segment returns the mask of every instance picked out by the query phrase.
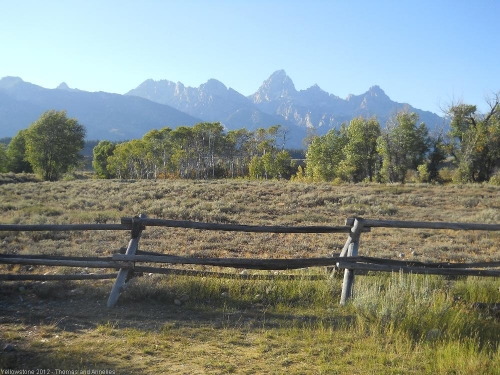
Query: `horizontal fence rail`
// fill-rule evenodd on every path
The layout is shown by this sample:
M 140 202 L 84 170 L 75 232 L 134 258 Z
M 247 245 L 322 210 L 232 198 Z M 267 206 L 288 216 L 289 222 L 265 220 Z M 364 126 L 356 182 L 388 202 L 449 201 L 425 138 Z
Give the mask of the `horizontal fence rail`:
M 184 221 L 157 219 L 138 219 L 142 226 L 149 226 L 168 227 L 192 229 L 206 230 L 225 231 L 250 232 L 269 233 L 349 233 L 351 229 L 351 226 L 297 226 L 292 227 L 288 226 L 260 226 L 244 225 L 228 224 L 208 223 L 188 221 Z M 121 220 L 122 224 L 127 225 L 132 223 L 132 218 L 122 218 Z
M 278 270 L 297 269 L 318 266 L 332 266 L 342 259 L 338 258 L 306 258 L 284 259 L 266 259 L 244 258 L 209 258 L 187 257 L 171 256 L 157 255 L 153 256 L 137 255 L 130 256 L 126 255 L 117 254 L 113 256 L 113 260 L 127 262 L 161 263 L 174 264 L 185 264 L 206 265 L 224 267 L 252 269 L 267 270 Z
M 455 263 L 431 263 L 391 260 L 379 258 L 361 256 L 353 257 L 302 258 L 284 259 L 227 258 L 204 258 L 157 255 L 135 255 L 131 256 L 116 254 L 112 258 L 117 261 L 130 262 L 181 264 L 191 264 L 238 268 L 266 270 L 280 270 L 297 269 L 320 266 L 331 266 L 340 262 L 343 268 L 355 269 L 358 265 L 360 270 L 393 272 L 406 270 L 424 274 L 459 275 L 464 274 L 478 276 L 500 276 L 500 271 L 479 270 L 478 268 L 485 268 L 500 267 L 500 261 L 495 262 Z
M 132 232 L 128 246 L 119 250 L 111 257 L 79 257 L 36 255 L 0 254 L 0 263 L 30 265 L 118 269 L 119 273 L 86 273 L 65 275 L 9 274 L 0 275 L 0 280 L 59 280 L 116 279 L 108 300 L 108 307 L 114 306 L 126 282 L 132 277 L 147 273 L 188 275 L 193 276 L 214 276 L 235 279 L 289 279 L 302 278 L 314 280 L 327 279 L 327 274 L 317 275 L 250 274 L 246 272 L 238 274 L 180 269 L 171 268 L 171 265 L 200 265 L 258 270 L 276 270 L 299 269 L 314 267 L 326 267 L 345 270 L 342 292 L 341 304 L 345 304 L 352 295 L 355 271 L 370 272 L 397 272 L 423 274 L 500 277 L 500 261 L 464 263 L 433 263 L 404 260 L 396 260 L 358 256 L 359 240 L 362 233 L 369 232 L 373 228 L 397 228 L 420 229 L 461 230 L 500 231 L 500 225 L 492 224 L 404 221 L 378 220 L 358 218 L 348 218 L 343 226 L 265 226 L 230 224 L 208 223 L 188 221 L 153 219 L 142 216 L 131 218 L 121 218 L 121 224 L 83 224 L 61 225 L 54 224 L 32 225 L 8 225 L 0 224 L 0 231 L 53 231 L 128 230 Z M 348 233 L 348 238 L 339 255 L 330 257 L 279 259 L 185 257 L 148 251 L 139 250 L 138 245 L 142 233 L 148 226 L 205 230 L 249 232 L 260 233 Z M 161 268 L 139 264 L 162 264 Z
M 29 225 L 17 224 L 0 224 L 0 231 L 66 231 L 105 230 L 131 230 L 131 224 L 70 224 L 66 225 L 62 224 L 33 224 Z
M 114 260 L 87 261 L 83 256 L 83 260 L 47 259 L 40 259 L 35 256 L 31 258 L 6 258 L 0 257 L 0 263 L 9 264 L 35 265 L 54 266 L 80 267 L 93 268 L 133 268 L 133 264 L 126 262 L 121 262 Z
M 118 273 L 108 274 L 100 274 L 90 273 L 88 274 L 60 274 L 38 275 L 28 275 L 6 274 L 0 275 L 0 280 L 3 281 L 54 281 L 91 280 L 115 279 Z
M 365 227 L 377 228 L 397 228 L 420 229 L 438 229 L 461 230 L 473 230 L 496 231 L 500 231 L 500 225 L 496 224 L 485 224 L 467 223 L 445 222 L 429 222 L 407 221 L 373 220 L 375 219 L 362 219 Z M 346 226 L 354 225 L 355 218 L 348 218 L 346 221 Z

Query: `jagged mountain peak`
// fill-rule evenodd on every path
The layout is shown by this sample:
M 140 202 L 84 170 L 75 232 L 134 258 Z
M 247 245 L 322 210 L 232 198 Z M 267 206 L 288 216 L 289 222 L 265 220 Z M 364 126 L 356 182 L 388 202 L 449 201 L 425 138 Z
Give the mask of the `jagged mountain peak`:
M 380 86 L 376 85 L 374 85 L 369 88 L 366 92 L 359 95 L 357 95 L 349 94 L 346 99 L 346 101 L 353 101 L 362 100 L 368 97 L 373 98 L 381 99 L 390 101 L 391 100 Z
M 371 95 L 372 96 L 380 97 L 389 99 L 389 98 L 385 93 L 378 85 L 375 85 L 370 87 L 367 93 Z
M 139 86 L 146 85 L 152 85 L 156 84 L 156 81 L 155 80 L 150 78 L 151 79 L 148 79 L 141 83 Z M 161 80 L 158 82 L 162 82 L 165 81 L 170 82 L 167 80 Z
M 141 83 L 136 89 L 153 87 L 164 86 L 168 86 L 175 85 L 175 83 L 166 79 L 164 80 L 155 81 L 155 80 L 150 78 Z
M 306 89 L 306 91 L 313 92 L 326 92 L 323 89 L 322 90 L 318 84 L 314 84 L 314 85 Z
M 210 79 L 204 84 L 200 85 L 199 89 L 202 91 L 212 94 L 219 95 L 223 95 L 227 94 L 228 89 L 227 88 L 223 83 L 215 79 Z
M 297 93 L 294 83 L 284 70 L 278 70 L 273 73 L 260 87 L 256 93 L 251 96 L 251 99 L 256 103 L 269 102 L 277 100 L 281 98 L 287 98 L 295 96 Z
M 288 77 L 285 70 L 283 69 L 279 69 L 272 73 L 269 79 L 274 78 L 279 78 L 279 77 L 283 78 Z
M 320 88 L 318 84 L 316 84 L 304 90 L 299 90 L 299 97 L 303 103 L 311 104 L 314 105 L 314 103 L 320 105 L 337 98 L 333 95 L 332 95 Z
M 291 78 L 286 74 L 285 70 L 281 69 L 274 72 L 264 83 L 265 84 L 267 83 L 268 86 L 273 88 L 280 89 L 295 91 L 296 90 L 293 82 Z
M 167 79 L 165 79 L 155 80 L 150 78 L 141 83 L 138 87 L 145 86 L 169 86 L 178 84 L 182 84 L 183 83 L 171 81 Z

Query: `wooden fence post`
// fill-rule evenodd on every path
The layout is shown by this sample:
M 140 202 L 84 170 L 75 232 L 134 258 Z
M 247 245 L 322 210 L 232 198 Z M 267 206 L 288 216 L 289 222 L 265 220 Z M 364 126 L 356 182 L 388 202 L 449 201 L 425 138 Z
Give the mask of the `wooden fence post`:
M 350 233 L 349 238 L 346 243 L 348 247 L 347 256 L 358 256 L 359 241 L 362 230 L 364 225 L 364 221 L 360 218 L 355 218 L 353 226 Z M 352 296 L 354 281 L 354 270 L 345 268 L 344 275 L 342 291 L 340 303 L 343 307 L 347 303 L 348 299 Z
M 120 268 L 116 279 L 112 289 L 109 296 L 107 304 L 108 307 L 114 307 L 116 304 L 126 282 L 129 272 L 133 272 L 133 270 Z M 138 248 L 139 239 L 143 229 L 140 219 L 146 218 L 146 215 L 142 214 L 132 219 L 132 226 L 131 237 L 125 255 L 135 255 Z

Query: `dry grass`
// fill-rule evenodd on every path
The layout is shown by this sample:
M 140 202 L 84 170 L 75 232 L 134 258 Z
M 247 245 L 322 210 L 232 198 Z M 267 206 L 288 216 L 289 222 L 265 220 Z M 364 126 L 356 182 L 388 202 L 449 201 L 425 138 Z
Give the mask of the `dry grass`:
M 279 373 L 315 374 L 356 373 L 436 373 L 441 374 L 498 373 L 500 353 L 498 339 L 499 323 L 494 314 L 469 308 L 473 302 L 499 302 L 499 281 L 472 278 L 454 281 L 436 277 L 399 279 L 388 276 L 357 278 L 357 303 L 339 309 L 341 280 L 326 278 L 318 281 L 245 281 L 209 278 L 149 276 L 133 279 L 114 310 L 104 307 L 113 281 L 25 283 L 1 282 L 0 319 L 0 344 L 12 343 L 17 351 L 0 353 L 0 368 L 114 369 L 117 373 L 242 374 Z M 500 218 L 500 187 L 485 185 L 342 185 L 247 181 L 107 181 L 89 180 L 10 183 L 0 185 L 0 223 L 118 223 L 121 218 L 143 213 L 153 218 L 161 218 L 261 225 L 342 225 L 346 217 L 357 216 L 380 219 L 498 223 Z M 340 252 L 347 235 L 233 233 L 159 228 L 147 228 L 140 242 L 140 249 L 187 256 L 259 257 L 313 257 Z M 374 229 L 361 237 L 360 255 L 395 258 L 402 252 L 410 259 L 445 261 L 500 260 L 498 232 Z M 115 253 L 128 242 L 128 232 L 42 232 L 24 233 L 0 232 L 1 253 L 95 256 Z M 48 268 L 23 266 L 1 266 L 0 270 L 15 273 L 46 273 Z M 439 339 L 428 340 L 427 333 L 441 323 Z M 419 301 L 401 319 L 401 307 L 412 305 L 407 301 Z M 408 295 L 400 285 L 411 285 Z M 298 273 L 321 273 L 317 269 Z
M 53 183 L 29 183 L 0 185 L 0 211 L 2 223 L 116 223 L 124 216 L 133 216 L 143 212 L 150 217 L 213 222 L 264 225 L 342 225 L 346 217 L 359 216 L 382 219 L 495 223 L 500 222 L 500 188 L 486 185 L 443 186 L 421 185 L 342 185 L 247 181 L 129 181 L 79 180 Z M 182 255 L 283 257 L 321 256 L 339 251 L 345 241 L 345 235 L 305 235 L 222 233 L 177 229 L 147 228 L 141 241 L 142 249 Z M 371 233 L 363 235 L 360 254 L 391 258 L 402 252 L 408 256 L 415 250 L 420 260 L 488 260 L 498 256 L 496 246 L 500 234 L 479 232 L 374 229 Z M 83 232 L 79 233 L 0 233 L 5 251 L 18 254 L 44 253 L 80 255 L 110 254 L 128 243 L 124 232 Z

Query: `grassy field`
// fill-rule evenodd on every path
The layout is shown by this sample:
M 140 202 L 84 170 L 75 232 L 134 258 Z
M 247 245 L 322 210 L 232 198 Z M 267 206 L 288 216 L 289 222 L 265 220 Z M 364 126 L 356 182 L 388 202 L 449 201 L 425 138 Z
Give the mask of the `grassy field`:
M 230 373 L 355 374 L 496 374 L 500 373 L 500 323 L 498 311 L 474 307 L 474 303 L 500 303 L 500 279 L 483 278 L 448 279 L 444 277 L 390 274 L 357 277 L 354 300 L 342 309 L 339 305 L 342 280 L 318 268 L 293 272 L 298 280 L 235 280 L 207 277 L 145 275 L 132 280 L 113 310 L 105 307 L 113 281 L 57 282 L 0 282 L 0 369 L 99 370 L 123 374 L 145 373 L 208 374 Z M 274 181 L 108 181 L 88 179 L 50 183 L 17 177 L 17 184 L 4 176 L 0 181 L 0 224 L 86 223 L 118 223 L 120 218 L 145 213 L 148 217 L 256 225 L 342 225 L 347 217 L 356 216 L 379 219 L 500 223 L 500 187 L 485 185 L 353 185 L 309 184 Z M 147 227 L 140 241 L 140 249 L 187 256 L 254 257 L 270 258 L 322 256 L 339 253 L 347 237 L 339 234 L 269 234 L 218 232 Z M 456 262 L 500 260 L 499 232 L 393 229 L 375 229 L 361 236 L 360 255 L 395 258 L 403 253 L 407 259 Z M 127 244 L 129 232 L 38 232 L 26 233 L 0 232 L 0 249 L 3 254 L 36 254 L 93 256 L 109 256 Z M 0 266 L 2 273 L 46 273 L 55 271 L 46 267 Z M 310 274 L 323 276 L 321 280 L 306 280 Z M 57 272 L 72 273 L 76 270 L 64 267 Z M 213 268 L 191 266 L 187 269 L 209 270 Z M 236 275 L 242 270 L 228 270 Z

